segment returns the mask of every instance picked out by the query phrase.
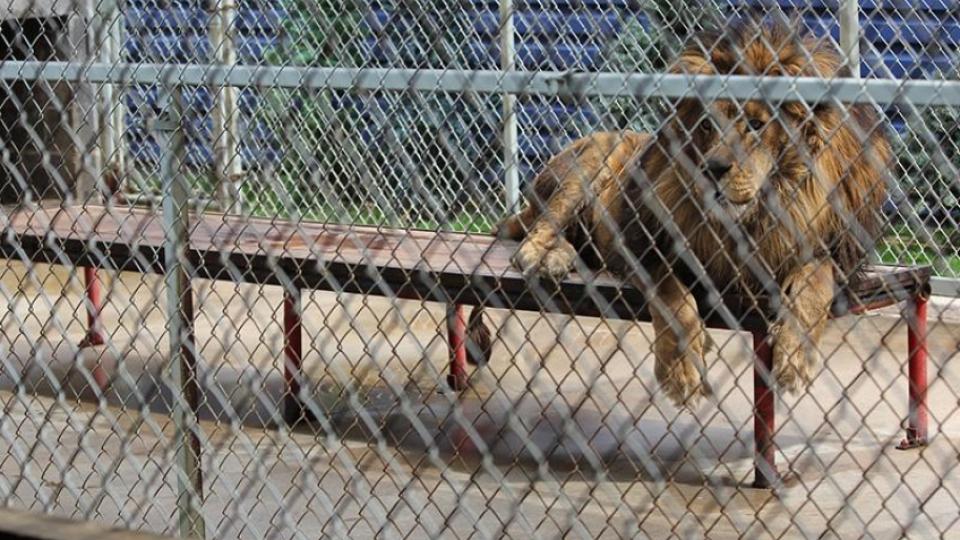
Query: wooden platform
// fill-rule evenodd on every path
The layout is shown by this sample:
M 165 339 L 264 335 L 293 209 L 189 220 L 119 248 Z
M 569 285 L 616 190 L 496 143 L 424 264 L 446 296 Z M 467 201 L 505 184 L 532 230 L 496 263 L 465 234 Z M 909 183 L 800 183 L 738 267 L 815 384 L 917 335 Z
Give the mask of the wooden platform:
M 536 279 L 535 285 L 511 267 L 509 260 L 517 244 L 483 235 L 403 230 L 246 218 L 206 213 L 192 218 L 188 259 L 195 277 L 238 282 L 279 285 L 290 279 L 299 288 L 337 291 L 470 305 L 481 303 L 497 307 L 649 321 L 641 293 L 605 274 L 590 276 L 571 275 L 559 285 Z M 164 267 L 162 215 L 155 211 L 123 207 L 73 206 L 12 211 L 4 224 L 0 252 L 6 258 L 142 272 L 163 273 Z M 837 316 L 890 304 L 922 294 L 929 288 L 929 267 L 875 267 L 860 283 L 838 293 L 833 312 Z M 764 330 L 766 318 L 739 298 L 728 297 L 721 306 L 700 302 L 709 326 L 724 328 L 733 326 L 745 330 Z

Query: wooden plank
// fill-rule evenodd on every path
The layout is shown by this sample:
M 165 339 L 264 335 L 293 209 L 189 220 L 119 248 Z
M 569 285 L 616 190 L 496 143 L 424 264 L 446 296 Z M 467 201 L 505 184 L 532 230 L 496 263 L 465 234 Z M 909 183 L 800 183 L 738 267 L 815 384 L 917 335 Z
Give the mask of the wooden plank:
M 593 275 L 572 275 L 556 284 L 522 276 L 511 266 L 510 258 L 518 244 L 482 235 L 394 229 L 236 217 L 210 213 L 193 217 L 190 256 L 195 266 L 193 274 L 202 278 L 280 285 L 280 272 L 303 288 L 338 291 L 473 305 L 481 303 L 495 307 L 647 321 L 649 317 L 642 293 L 604 273 Z M 72 206 L 18 211 L 10 214 L 2 245 L 2 256 L 62 263 L 65 257 L 70 263 L 144 272 L 163 272 L 163 231 L 160 216 L 146 209 Z M 898 302 L 929 289 L 929 267 L 883 267 L 873 267 L 860 282 L 839 293 L 832 309 L 835 316 Z M 701 311 L 710 326 L 763 329 L 770 318 L 743 297 L 726 296 L 722 302 L 708 303 L 705 295 L 700 299 Z

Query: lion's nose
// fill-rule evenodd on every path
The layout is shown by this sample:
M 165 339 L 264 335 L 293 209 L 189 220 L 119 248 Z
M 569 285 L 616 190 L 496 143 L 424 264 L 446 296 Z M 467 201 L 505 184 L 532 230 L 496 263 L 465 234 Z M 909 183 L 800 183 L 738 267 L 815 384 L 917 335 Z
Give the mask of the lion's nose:
M 709 178 L 715 182 L 719 182 L 730 170 L 732 168 L 732 164 L 726 161 L 714 160 L 712 159 L 707 161 L 706 166 L 706 172 Z

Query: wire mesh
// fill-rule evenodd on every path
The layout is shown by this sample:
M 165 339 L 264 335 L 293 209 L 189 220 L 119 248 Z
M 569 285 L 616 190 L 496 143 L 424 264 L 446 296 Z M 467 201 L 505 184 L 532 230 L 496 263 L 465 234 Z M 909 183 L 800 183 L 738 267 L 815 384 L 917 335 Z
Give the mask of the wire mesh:
M 5 506 L 194 537 L 632 537 L 953 536 L 957 529 L 957 355 L 960 318 L 952 297 L 930 297 L 930 278 L 959 279 L 956 68 L 960 24 L 951 1 L 859 3 L 859 65 L 848 66 L 841 47 L 840 2 L 553 0 L 375 1 L 233 0 L 2 1 L 0 74 L 1 294 L 7 305 L 0 327 L 0 495 Z M 511 206 L 510 170 L 517 172 L 524 200 Z

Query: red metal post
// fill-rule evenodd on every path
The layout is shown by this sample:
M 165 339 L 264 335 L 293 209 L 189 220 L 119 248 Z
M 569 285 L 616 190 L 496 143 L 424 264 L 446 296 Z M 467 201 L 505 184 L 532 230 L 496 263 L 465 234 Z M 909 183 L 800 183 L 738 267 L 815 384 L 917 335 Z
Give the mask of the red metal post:
M 84 267 L 85 293 L 87 301 L 87 332 L 80 344 L 80 348 L 103 345 L 105 341 L 101 333 L 100 326 L 101 301 L 100 284 L 95 267 Z
M 87 329 L 84 337 L 79 344 L 80 348 L 96 347 L 104 344 L 105 340 L 102 334 L 100 326 L 101 322 L 101 295 L 99 278 L 95 267 L 83 267 L 84 274 L 87 320 Z M 105 390 L 109 384 L 109 377 L 100 361 L 93 366 L 91 373 L 100 390 Z
M 455 391 L 461 391 L 467 388 L 467 376 L 466 365 L 467 361 L 466 348 L 466 322 L 461 305 L 449 304 L 447 308 L 446 322 L 450 357 L 450 369 L 447 379 L 448 386 Z
M 908 337 L 909 408 L 909 413 L 906 439 L 902 440 L 898 448 L 908 449 L 927 445 L 928 429 L 927 390 L 927 346 L 926 342 L 927 334 L 927 299 L 921 295 L 908 301 L 906 317 Z
M 284 329 L 284 376 L 286 392 L 284 396 L 284 421 L 290 426 L 309 417 L 300 396 L 302 373 L 302 325 L 300 299 L 299 291 L 295 293 L 284 291 L 283 323 Z
M 753 332 L 753 343 L 755 355 L 754 372 L 754 407 L 755 473 L 753 486 L 757 488 L 769 488 L 774 481 L 779 479 L 775 461 L 775 447 L 773 443 L 773 436 L 775 428 L 775 403 L 773 390 L 768 383 L 772 373 L 772 348 L 765 332 Z

